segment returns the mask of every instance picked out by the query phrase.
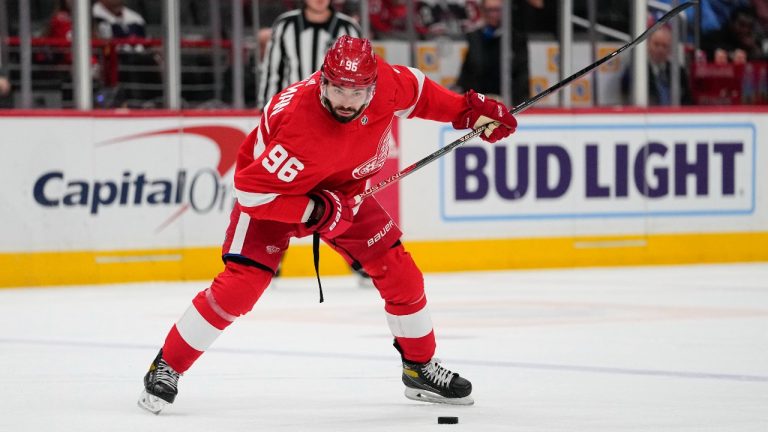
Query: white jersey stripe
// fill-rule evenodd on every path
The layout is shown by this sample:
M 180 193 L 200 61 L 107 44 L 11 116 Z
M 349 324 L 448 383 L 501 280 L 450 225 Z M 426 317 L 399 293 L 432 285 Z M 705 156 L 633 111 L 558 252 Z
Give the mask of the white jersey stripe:
M 413 105 L 406 109 L 395 112 L 395 115 L 401 118 L 408 118 L 415 108 L 419 101 L 422 93 L 423 87 L 425 80 L 425 74 L 421 71 L 411 67 L 406 68 L 414 75 L 417 80 L 418 84 L 418 91 L 416 101 Z
M 240 254 L 242 250 L 244 243 L 246 235 L 250 222 L 250 217 L 246 212 L 241 212 L 234 233 L 232 242 L 229 249 L 228 253 L 233 254 Z
M 205 320 L 203 316 L 198 312 L 194 305 L 191 305 L 176 324 L 176 328 L 184 341 L 197 351 L 206 351 L 210 346 L 222 332 Z
M 257 126 L 257 131 L 256 142 L 254 143 L 253 156 L 253 160 L 257 160 L 261 154 L 265 151 L 266 147 L 263 137 L 261 125 Z
M 271 134 L 269 123 L 270 120 L 269 115 L 272 103 L 272 102 L 271 98 L 266 104 L 263 110 L 262 116 L 262 121 L 264 124 L 267 134 Z
M 311 214 L 314 209 L 315 204 L 313 200 L 311 198 L 308 203 L 307 207 L 306 207 L 301 219 L 301 222 L 304 223 L 308 221 Z
M 255 207 L 266 204 L 273 201 L 279 194 L 273 193 L 255 193 L 242 191 L 236 188 L 235 189 L 235 195 L 239 204 L 245 207 Z
M 425 305 L 421 310 L 413 314 L 400 316 L 386 313 L 387 321 L 393 336 L 398 337 L 419 338 L 427 335 L 434 329 L 428 309 Z

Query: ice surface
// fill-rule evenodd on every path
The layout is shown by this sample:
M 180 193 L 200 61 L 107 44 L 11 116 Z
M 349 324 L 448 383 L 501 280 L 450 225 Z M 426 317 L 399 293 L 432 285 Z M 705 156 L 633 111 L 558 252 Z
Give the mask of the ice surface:
M 404 398 L 398 356 L 393 347 L 377 291 L 357 288 L 353 277 L 324 277 L 326 303 L 318 304 L 314 279 L 282 279 L 267 292 L 250 314 L 234 323 L 182 379 L 177 402 L 157 417 L 136 407 L 142 377 L 173 322 L 184 312 L 193 297 L 209 281 L 0 290 L 0 431 L 160 431 L 164 432 L 221 431 L 611 431 L 768 431 L 768 264 L 715 265 L 435 274 L 426 276 L 428 298 L 438 340 L 438 355 L 446 366 L 473 380 L 475 405 L 468 407 L 427 405 Z M 459 425 L 437 425 L 437 416 L 459 416 Z

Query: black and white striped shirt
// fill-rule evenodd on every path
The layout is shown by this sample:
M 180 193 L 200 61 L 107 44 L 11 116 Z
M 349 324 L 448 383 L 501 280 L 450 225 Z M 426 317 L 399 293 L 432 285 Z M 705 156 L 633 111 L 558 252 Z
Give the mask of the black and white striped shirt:
M 361 37 L 361 31 L 357 23 L 349 16 L 339 12 L 333 11 L 331 18 L 325 23 L 312 23 L 306 20 L 302 8 L 284 13 L 277 18 L 273 26 L 272 37 L 267 45 L 264 60 L 261 66 L 258 107 L 262 107 L 277 93 L 291 84 L 309 76 L 321 67 L 326 52 L 339 36 L 346 35 Z

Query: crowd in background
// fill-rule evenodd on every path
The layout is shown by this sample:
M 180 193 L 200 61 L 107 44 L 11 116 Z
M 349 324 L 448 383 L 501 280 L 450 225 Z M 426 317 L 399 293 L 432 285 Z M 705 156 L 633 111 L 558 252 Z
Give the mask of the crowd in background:
M 97 106 L 162 107 L 162 51 L 157 43 L 147 43 L 148 38 L 162 38 L 162 2 L 150 0 L 94 0 L 92 7 L 92 37 L 94 41 L 120 40 L 120 45 L 95 45 L 92 63 Z M 499 95 L 499 60 L 502 0 L 414 0 L 414 29 L 408 29 L 406 0 L 368 0 L 371 38 L 376 39 L 405 39 L 413 34 L 421 40 L 446 39 L 467 41 L 468 50 L 465 63 L 457 74 L 456 91 L 472 88 Z M 701 0 L 701 52 L 693 51 L 694 36 L 693 25 L 689 25 L 685 40 L 690 55 L 683 59 L 683 103 L 695 102 L 690 94 L 691 74 L 696 73 L 695 64 L 734 65 L 754 64 L 759 71 L 768 51 L 768 0 Z M 64 103 L 72 100 L 69 70 L 73 59 L 67 43 L 71 40 L 72 0 L 30 0 L 33 36 L 48 41 L 34 46 L 33 64 L 50 66 L 32 78 L 36 86 L 57 76 L 51 87 L 61 92 Z M 513 99 L 516 103 L 530 96 L 528 86 L 529 38 L 557 40 L 558 0 L 512 0 Z M 224 72 L 220 90 L 211 88 L 212 76 L 208 71 L 212 64 L 210 52 L 192 52 L 182 56 L 183 82 L 190 88 L 197 86 L 204 90 L 185 93 L 184 98 L 207 107 L 226 106 L 231 103 L 231 74 Z M 648 43 L 651 104 L 668 104 L 668 63 L 673 43 L 670 32 L 662 31 Z M 210 0 L 184 0 L 181 10 L 182 39 L 201 41 L 212 40 Z M 267 49 L 272 25 L 281 14 L 303 6 L 303 0 L 262 0 L 258 14 L 261 30 L 252 42 L 259 44 L 262 55 Z M 0 57 L 0 105 L 12 106 L 11 96 L 19 84 L 18 53 L 4 43 L 7 53 Z M 631 2 L 597 0 L 597 22 L 629 34 Z M 252 55 L 246 61 L 246 103 L 257 106 L 255 72 L 261 61 Z M 361 0 L 330 0 L 334 10 L 359 23 Z M 231 0 L 221 0 L 221 40 L 227 41 L 231 36 Z M 18 1 L 7 0 L 8 34 L 13 38 L 18 32 Z M 242 14 L 246 30 L 253 27 L 252 1 L 242 0 Z M 574 15 L 587 16 L 587 2 L 575 0 Z M 103 70 L 107 53 L 116 58 L 117 66 L 112 70 Z M 664 11 L 649 12 L 650 23 Z M 576 38 L 584 37 L 585 30 L 576 27 Z M 688 11 L 688 23 L 695 23 L 691 7 Z M 763 79 L 756 71 L 754 79 Z

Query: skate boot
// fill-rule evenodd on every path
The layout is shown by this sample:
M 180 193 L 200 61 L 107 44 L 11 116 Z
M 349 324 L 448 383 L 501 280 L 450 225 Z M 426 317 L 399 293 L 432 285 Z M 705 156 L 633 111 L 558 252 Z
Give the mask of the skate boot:
M 162 348 L 150 366 L 149 370 L 144 378 L 144 382 L 145 388 L 138 401 L 139 406 L 155 414 L 159 414 L 162 409 L 167 405 L 173 403 L 178 392 L 177 387 L 180 374 L 171 368 L 162 357 Z
M 458 373 L 454 373 L 440 365 L 440 360 L 434 358 L 426 363 L 412 363 L 403 359 L 403 369 L 402 380 L 406 387 L 405 396 L 409 399 L 428 402 L 462 405 L 470 405 L 475 402 L 470 395 L 472 390 L 472 385 L 467 379 L 460 377 Z

